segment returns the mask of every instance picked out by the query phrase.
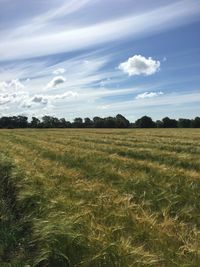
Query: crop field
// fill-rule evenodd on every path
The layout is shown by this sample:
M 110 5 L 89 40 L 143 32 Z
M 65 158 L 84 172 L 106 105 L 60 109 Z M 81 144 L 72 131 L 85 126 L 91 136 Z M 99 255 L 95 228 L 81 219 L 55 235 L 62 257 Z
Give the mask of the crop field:
M 200 267 L 200 129 L 63 129 L 46 129 L 40 130 L 28 129 L 20 130 L 0 130 L 0 266 L 11 266 L 92 267 L 141 267 L 145 266 L 166 267 Z

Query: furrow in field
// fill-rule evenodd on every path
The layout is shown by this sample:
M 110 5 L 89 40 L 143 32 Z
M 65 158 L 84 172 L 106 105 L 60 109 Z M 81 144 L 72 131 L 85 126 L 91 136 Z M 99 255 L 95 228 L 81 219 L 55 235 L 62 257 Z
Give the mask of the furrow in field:
M 114 167 L 121 166 L 120 161 L 123 157 L 115 153 L 110 153 L 110 155 L 107 155 L 107 151 L 102 151 L 102 149 L 100 150 L 101 154 L 99 155 L 98 156 L 98 151 L 96 147 L 91 149 L 91 150 L 83 148 L 84 150 L 80 150 L 81 148 L 79 144 L 79 150 L 76 149 L 76 151 L 71 150 L 69 153 L 69 159 L 74 154 L 83 155 L 86 153 L 91 159 L 90 152 L 94 154 L 95 153 L 94 157 L 93 156 L 91 160 L 97 162 L 92 164 L 95 166 L 99 166 L 98 161 L 94 159 L 98 157 L 100 157 L 102 162 L 103 159 L 107 167 L 109 167 L 107 163 L 111 164 L 111 168 L 112 166 L 112 157 L 116 157 L 117 155 L 118 159 L 117 166 Z M 129 160 L 130 163 L 128 167 L 127 164 L 126 164 L 124 169 L 130 173 L 128 176 L 131 176 L 139 170 L 145 172 L 148 170 L 148 164 L 150 163 L 148 159 L 143 160 L 137 159 L 130 158 L 126 158 L 126 162 Z M 20 138 L 17 142 L 15 139 L 16 143 L 21 140 L 22 144 L 30 146 L 31 149 L 36 149 L 36 148 L 44 154 L 48 147 L 52 150 L 52 144 L 50 145 L 45 141 L 42 145 L 40 141 L 40 143 L 38 149 L 36 144 L 34 146 L 35 141 L 31 140 L 30 141 L 29 138 L 24 138 L 23 141 Z M 51 157 L 53 157 L 58 160 L 61 153 L 65 153 L 64 159 L 61 161 L 65 160 L 67 165 L 67 154 L 66 156 L 67 150 L 68 150 L 72 149 L 76 146 L 74 144 L 71 148 L 71 146 L 67 146 L 68 149 L 64 146 L 66 145 L 57 147 L 54 144 L 54 150 L 50 152 L 55 155 Z M 160 162 L 153 162 L 153 164 L 151 164 L 151 168 L 149 169 L 150 173 L 148 174 L 152 175 L 156 175 L 156 171 L 157 169 L 165 175 L 171 170 L 166 166 L 161 164 L 160 169 L 159 166 Z M 188 172 L 186 174 L 191 176 L 195 178 L 198 177 L 198 173 L 186 171 L 181 171 L 183 170 L 177 169 L 179 174 L 182 175 L 186 172 Z M 28 139 L 29 141 L 29 142 L 24 140 Z M 104 156 L 102 159 L 102 152 Z M 75 161 L 74 164 L 77 168 Z M 154 165 L 157 167 L 153 168 L 153 166 Z M 15 141 L 13 137 L 12 141 Z M 141 162 L 139 163 L 138 164 L 138 160 Z M 124 160 L 122 165 L 123 166 L 124 164 Z M 48 151 L 46 153 L 48 156 Z M 164 169 L 164 174 L 163 172 Z M 127 179 L 127 174 L 126 177 Z M 62 157 L 63 158 L 63 154 Z
M 119 214 L 121 209 L 122 214 L 120 215 L 121 219 L 126 221 L 128 218 L 126 217 L 130 215 L 127 214 L 126 208 L 122 202 L 122 207 L 120 203 L 123 201 L 123 197 L 118 194 L 116 194 L 114 190 L 110 190 L 107 186 L 103 191 L 99 191 L 99 187 L 96 192 L 94 192 L 97 196 L 100 195 L 100 201 L 102 201 L 102 204 L 105 205 L 105 211 L 102 210 L 100 203 L 88 204 L 90 203 L 84 203 L 84 205 L 86 205 L 84 209 L 86 211 L 86 209 L 89 215 L 92 211 L 93 212 L 95 216 L 95 221 L 94 219 L 92 220 L 93 226 L 91 230 L 94 231 L 93 227 L 95 227 L 96 231 L 96 234 L 93 231 L 93 238 L 97 238 L 97 233 L 99 239 L 99 234 L 102 232 L 106 233 L 106 232 L 111 230 L 113 228 L 109 229 L 111 226 L 110 222 L 115 218 L 114 214 L 113 213 L 115 209 L 114 206 L 116 202 L 118 213 Z M 152 225 L 153 223 L 155 229 L 155 233 L 157 233 L 158 229 L 156 228 L 159 226 L 154 225 L 154 220 L 150 219 L 153 215 L 149 215 L 145 212 L 143 210 L 143 217 L 141 213 L 138 218 L 134 216 L 135 217 L 135 221 L 137 218 L 138 222 L 135 226 L 135 222 L 133 223 L 134 229 L 135 230 L 139 225 L 139 229 L 144 224 L 147 229 L 148 226 L 148 229 L 152 231 Z M 19 151 L 20 153 L 20 160 L 22 160 L 23 164 L 21 165 L 26 168 L 26 165 L 24 166 L 25 161 L 24 160 L 24 156 L 23 158 L 24 153 L 28 153 L 24 147 L 19 148 L 17 144 L 17 147 L 15 147 L 18 158 L 19 160 Z M 72 195 L 70 195 L 70 199 L 66 198 L 68 196 L 66 190 L 65 195 L 65 199 L 62 198 L 62 202 L 66 201 L 72 204 L 77 207 L 78 203 L 72 202 Z M 51 191 L 51 197 L 52 201 L 48 204 L 50 205 L 54 204 L 59 202 L 59 199 L 55 198 L 55 194 Z M 123 226 L 122 229 L 125 229 L 122 231 L 124 238 L 125 236 L 124 230 L 128 233 L 132 233 L 133 234 L 131 225 L 130 224 L 129 228 Z M 106 213 L 104 215 L 108 216 L 108 213 L 111 212 L 109 215 L 109 219 L 108 217 L 106 222 L 105 219 L 102 219 L 102 212 Z M 84 196 L 89 194 L 86 188 L 85 187 L 84 194 L 81 195 L 81 199 L 84 200 Z M 48 190 L 53 189 L 53 185 L 50 186 L 48 182 L 43 185 L 43 186 L 48 187 Z M 85 182 L 80 184 L 80 181 L 79 183 L 79 190 L 83 190 L 80 186 L 86 185 Z M 75 212 L 80 214 L 78 215 L 81 216 L 81 210 L 79 210 L 75 209 Z M 131 205 L 129 206 L 128 204 L 128 207 L 131 218 L 132 216 L 130 212 L 131 212 Z M 98 208 L 100 204 L 101 214 L 98 214 Z M 64 194 L 64 190 L 60 190 L 60 195 Z M 133 240 L 139 238 L 139 236 L 133 236 Z M 110 225 L 107 230 L 105 223 Z M 94 185 L 90 184 L 90 186 L 92 186 L 94 191 Z M 160 232 L 160 235 L 163 235 L 165 233 Z M 125 196 L 125 202 L 127 202 L 128 201 Z M 76 191 L 77 191 L 78 187 L 75 187 Z M 98 231 L 101 227 L 101 232 Z M 95 195 L 93 195 L 93 200 L 94 202 L 94 197 Z M 141 243 L 137 241 L 138 245 Z M 116 227 L 114 224 L 113 229 Z M 119 217 L 118 219 L 118 225 L 119 223 Z M 70 190 L 69 186 L 67 189 Z M 126 213 L 123 215 L 124 211 Z M 102 196 L 103 198 L 102 200 L 101 198 Z M 110 209 L 112 209 L 112 213 L 111 211 Z M 146 216 L 150 216 L 149 218 Z M 30 154 L 27 155 L 30 156 Z M 38 164 L 37 167 L 39 167 Z M 61 206 L 58 207 L 61 208 Z M 141 209 L 140 206 L 139 209 Z M 150 244 L 149 247 L 151 247 Z M 48 179 L 50 178 L 49 176 Z M 61 189 L 60 187 L 59 190 Z M 135 207 L 134 210 L 135 212 Z M 138 215 L 138 210 L 137 213 Z M 104 242 L 106 241 L 105 239 Z M 97 194 L 98 191 L 98 195 Z
M 144 256 L 147 252 L 154 253 L 154 264 L 151 266 L 173 266 L 175 261 L 180 267 L 183 259 L 188 252 L 193 258 L 195 254 L 195 242 L 190 228 L 196 223 L 195 219 L 199 209 L 196 182 L 189 183 L 189 176 L 185 175 L 187 171 L 183 169 L 167 167 L 159 162 L 140 159 L 131 157 L 121 156 L 112 151 L 106 151 L 106 145 L 102 151 L 93 144 L 88 150 L 82 142 L 75 142 L 70 145 L 60 144 L 43 139 L 45 135 L 39 134 L 30 138 L 17 134 L 2 136 L 3 141 L 0 146 L 2 150 L 8 149 L 27 171 L 30 165 L 32 176 L 38 168 L 38 174 L 44 181 L 44 186 L 49 189 L 48 196 L 53 202 L 49 201 L 50 208 L 56 209 L 59 214 L 55 218 L 56 225 L 66 222 L 69 214 L 73 217 L 84 232 L 92 240 L 98 240 L 100 244 L 109 245 L 112 239 L 116 249 L 120 249 L 123 244 L 131 244 L 119 251 L 126 254 L 133 253 L 136 247 L 142 245 L 144 250 L 140 252 Z M 123 175 L 119 175 L 117 182 L 109 178 L 111 172 L 114 177 L 120 168 Z M 134 258 L 130 258 L 130 263 L 133 263 L 138 254 L 132 254 Z M 97 180 L 101 187 L 91 188 Z M 156 211 L 147 209 L 149 203 Z M 60 217 L 59 211 L 65 211 L 64 216 Z M 159 258 L 163 260 L 155 263 L 158 259 L 155 255 L 159 255 Z M 132 180 L 127 173 L 135 175 Z M 190 225 L 185 223 L 191 217 Z M 184 254 L 178 249 L 184 247 Z M 112 167 L 109 174 L 106 171 Z M 100 179 L 106 175 L 106 180 Z M 187 264 L 191 263 L 188 257 Z M 70 178 L 69 170 L 72 174 Z M 191 175 L 193 171 L 188 171 Z M 55 171 L 59 172 L 57 176 Z
M 90 138 L 82 136 L 68 136 L 67 133 L 61 135 L 56 133 L 57 138 L 56 139 L 53 137 L 51 131 L 49 134 L 47 133 L 44 135 L 40 135 L 40 139 L 43 140 L 47 140 L 51 142 L 57 142 L 62 141 L 60 142 L 68 144 L 71 142 L 85 142 L 90 145 L 91 144 L 102 144 L 113 145 L 118 146 L 124 148 L 132 148 L 136 149 L 138 148 L 157 149 L 162 151 L 175 153 L 176 152 L 179 154 L 197 155 L 198 157 L 200 154 L 200 146 L 198 145 L 194 145 L 191 139 L 191 143 L 187 143 L 187 145 L 183 145 L 178 143 L 177 142 L 173 144 L 171 143 L 163 143 L 162 141 L 158 140 L 142 140 L 137 138 L 131 139 L 131 141 L 128 139 L 110 138 L 110 137 L 94 139 L 96 138 Z M 28 135 L 29 137 L 36 138 L 39 136 L 30 132 Z M 20 132 L 20 135 L 27 137 L 27 132 Z
M 96 178 L 105 180 L 107 182 L 111 182 L 117 185 L 119 189 L 121 187 L 126 189 L 131 188 L 131 184 L 139 179 L 147 182 L 153 179 L 158 181 L 156 183 L 168 182 L 179 177 L 180 182 L 187 181 L 190 185 L 190 175 L 189 178 L 184 174 L 186 173 L 180 171 L 174 175 L 174 170 L 170 171 L 160 166 L 156 166 L 156 163 L 149 164 L 149 162 L 136 160 L 128 160 L 115 154 L 110 157 L 106 154 L 101 152 L 100 154 L 96 152 L 92 154 L 89 152 L 78 149 L 71 149 L 66 152 L 66 150 L 62 150 L 58 147 L 54 146 L 53 151 L 51 148 L 47 149 L 48 146 L 45 143 L 44 146 L 40 143 L 39 145 L 33 144 L 33 142 L 26 142 L 23 139 L 23 145 L 28 145 L 30 149 L 36 149 L 42 153 L 38 156 L 50 159 L 56 162 L 60 162 L 62 165 L 77 169 L 82 172 L 83 176 L 87 179 L 92 179 Z M 130 175 L 124 174 L 123 168 L 130 173 Z M 84 155 L 81 157 L 77 155 Z M 19 139 L 16 140 L 19 142 Z
M 134 185 L 137 180 L 142 178 L 147 184 L 153 177 L 153 185 L 152 189 L 160 184 L 164 183 L 164 184 L 172 182 L 172 188 L 171 185 L 167 191 L 170 195 L 164 197 L 164 200 L 166 203 L 167 198 L 173 198 L 173 190 L 180 187 L 181 184 L 185 184 L 186 180 L 188 180 L 188 187 L 193 186 L 193 184 L 189 183 L 189 181 L 185 175 L 178 176 L 177 186 L 174 180 L 177 180 L 177 173 L 175 177 L 173 172 L 171 178 L 169 171 L 164 175 L 162 169 L 160 174 L 153 163 L 150 167 L 147 162 L 142 162 L 142 168 L 140 169 L 141 173 L 140 174 L 135 170 L 139 170 L 138 165 L 140 165 L 138 161 L 131 161 L 131 166 L 129 165 L 128 167 L 132 168 L 135 167 L 132 176 L 133 181 L 125 175 L 123 175 L 123 171 L 119 172 L 118 166 L 122 165 L 121 158 L 120 160 L 114 156 L 113 158 L 109 158 L 106 154 L 104 158 L 102 152 L 100 155 L 95 152 L 93 155 L 85 151 L 84 157 L 79 157 L 75 154 L 77 153 L 81 155 L 83 153 L 80 149 L 72 150 L 62 153 L 59 148 L 57 154 L 55 145 L 53 150 L 47 148 L 46 143 L 43 148 L 41 142 L 38 147 L 38 145 L 30 143 L 26 143 L 23 139 L 23 143 L 37 150 L 41 151 L 40 157 L 48 158 L 56 162 L 60 162 L 65 166 L 76 168 L 82 172 L 83 176 L 87 179 L 92 179 L 96 178 L 117 185 L 117 187 L 134 192 L 135 185 Z M 160 197 L 153 202 L 153 208 L 155 205 L 155 201 L 158 205 L 163 197 L 164 196 Z M 160 194 L 163 192 L 154 192 L 156 198 Z M 111 161 L 115 168 L 110 168 Z M 100 168 L 98 166 L 98 162 L 102 162 Z M 127 161 L 125 162 L 125 165 L 127 169 Z M 184 217 L 188 217 L 184 213 Z M 199 194 L 196 194 L 197 199 Z M 194 185 L 198 187 L 198 184 Z M 189 194 L 187 201 L 189 200 Z M 125 180 L 128 181 L 126 184 Z
M 200 173 L 193 171 L 182 170 L 178 168 L 173 169 L 161 164 L 161 165 L 155 162 L 151 164 L 146 160 L 137 160 L 125 158 L 126 161 L 120 162 L 123 158 L 123 157 L 113 154 L 110 159 L 104 151 L 104 160 L 107 169 L 111 168 L 114 163 L 114 169 L 113 167 L 110 179 L 120 177 L 117 175 L 113 175 L 114 171 L 117 173 L 123 174 L 129 172 L 129 175 L 125 175 L 127 179 L 135 177 L 135 174 L 141 173 L 137 175 L 142 177 L 145 175 L 155 176 L 157 175 L 162 175 L 166 177 L 173 176 L 175 170 L 178 176 L 184 177 L 189 180 L 194 179 L 192 180 L 198 179 Z M 56 149 L 55 145 L 52 152 L 56 161 L 58 161 L 60 152 L 63 151 L 66 153 L 66 149 L 60 149 L 60 147 L 56 153 Z M 69 164 L 69 159 L 73 156 L 73 151 L 69 151 L 69 158 L 65 155 L 64 164 Z M 91 164 L 94 166 L 98 166 L 99 155 L 96 161 L 94 163 L 95 157 L 91 159 L 93 163 Z M 43 152 L 47 149 L 48 145 L 44 144 L 44 148 L 42 150 L 41 144 L 38 149 Z M 32 149 L 36 149 L 36 147 L 31 141 L 29 144 Z M 78 153 L 84 155 L 85 151 L 80 151 L 76 150 L 75 153 L 76 154 Z M 75 159 L 73 161 L 74 166 L 76 166 L 77 155 L 75 155 Z M 103 161 L 102 156 L 100 156 L 100 161 Z M 100 169 L 99 174 L 103 173 Z M 87 169 L 87 163 L 86 166 L 82 166 Z M 111 158 L 115 157 L 115 161 Z M 48 150 L 46 154 L 48 155 Z M 127 161 L 129 163 L 127 166 Z M 52 148 L 52 146 L 49 147 Z M 89 155 L 90 157 L 90 152 Z
M 117 141 L 118 142 L 126 143 L 126 142 L 142 144 L 144 143 L 149 144 L 160 144 L 172 146 L 176 146 L 178 144 L 181 146 L 191 146 L 187 148 L 190 149 L 192 145 L 194 147 L 199 147 L 200 137 L 199 140 L 195 141 L 194 140 L 191 136 L 187 137 L 187 142 L 181 142 L 181 139 L 175 140 L 174 141 L 171 137 L 169 140 L 162 140 L 162 138 L 156 138 L 156 136 L 146 135 L 133 136 L 133 134 L 129 135 L 125 135 L 115 137 L 115 133 L 114 131 L 114 136 L 109 135 L 105 135 L 104 132 L 102 132 L 98 133 L 97 137 L 94 137 L 94 135 L 88 135 L 88 132 L 83 131 L 83 132 L 79 131 L 73 132 L 67 130 L 63 130 L 62 133 L 55 131 L 50 130 L 42 131 L 37 131 L 33 133 L 34 132 L 30 130 L 28 131 L 16 131 L 19 133 L 24 136 L 28 134 L 28 135 L 41 136 L 51 136 L 55 134 L 57 138 L 58 137 L 62 137 L 66 139 L 76 139 L 76 140 L 80 139 L 85 140 L 89 142 L 92 141 L 109 143 Z
M 150 150 L 152 149 L 145 150 L 144 148 L 136 149 L 126 149 L 119 148 L 113 144 L 112 146 L 103 145 L 95 144 L 85 144 L 81 142 L 77 141 L 70 141 L 70 143 L 63 141 L 65 142 L 58 141 L 56 138 L 53 143 L 61 146 L 63 152 L 64 148 L 68 150 L 69 148 L 78 146 L 78 147 L 88 151 L 90 150 L 93 154 L 94 151 L 104 152 L 109 155 L 116 154 L 121 157 L 132 158 L 138 160 L 145 160 L 161 164 L 167 166 L 180 169 L 194 173 L 195 169 L 198 172 L 200 168 L 199 158 L 192 156 L 189 154 L 183 154 L 169 153 L 158 149 Z M 43 141 L 41 142 L 46 143 L 46 147 L 53 145 L 46 137 L 45 140 L 40 138 L 38 142 Z M 30 144 L 33 140 L 32 138 L 27 136 L 23 136 L 23 139 L 30 140 Z M 17 137 L 22 138 L 20 135 Z

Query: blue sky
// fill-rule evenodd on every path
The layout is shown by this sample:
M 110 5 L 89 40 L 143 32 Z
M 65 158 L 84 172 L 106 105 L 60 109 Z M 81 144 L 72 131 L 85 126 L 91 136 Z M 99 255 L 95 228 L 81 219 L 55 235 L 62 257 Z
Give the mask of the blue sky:
M 21 114 L 31 116 L 53 115 L 71 120 L 75 117 L 111 116 L 120 113 L 132 120 L 147 114 L 156 120 L 166 116 L 177 118 L 183 117 L 190 118 L 200 115 L 200 0 L 56 0 L 0 0 L 0 116 Z

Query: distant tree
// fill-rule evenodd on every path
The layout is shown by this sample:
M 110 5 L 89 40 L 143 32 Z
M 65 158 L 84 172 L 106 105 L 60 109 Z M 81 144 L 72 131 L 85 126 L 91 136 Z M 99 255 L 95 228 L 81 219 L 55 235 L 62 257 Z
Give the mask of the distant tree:
M 38 128 L 39 127 L 41 122 L 40 121 L 38 118 L 34 117 L 32 117 L 32 119 L 30 123 L 30 127 L 33 128 Z
M 104 126 L 104 120 L 101 118 L 96 116 L 96 117 L 93 118 L 94 127 L 97 128 L 103 128 Z
M 59 128 L 66 128 L 66 122 L 65 118 L 61 118 L 60 120 L 59 118 Z
M 70 121 L 66 121 L 66 128 L 72 128 L 72 123 Z
M 59 119 L 55 117 L 49 116 L 43 116 L 42 119 L 42 126 L 45 128 L 57 128 L 59 125 Z
M 103 127 L 108 128 L 115 128 L 116 126 L 116 119 L 112 117 L 106 117 L 105 119 L 104 117 L 103 123 L 104 121 L 103 126 Z
M 159 128 L 163 128 L 163 122 L 161 120 L 157 120 L 156 123 L 156 127 Z
M 67 122 L 65 118 L 61 118 L 60 120 L 59 118 L 59 128 L 70 128 L 69 125 L 69 123 L 70 123 L 71 126 L 71 123 L 69 122 L 68 121 Z
M 82 128 L 83 126 L 83 119 L 79 117 L 77 118 L 75 118 L 73 123 L 73 127 L 78 128 Z
M 156 126 L 155 122 L 153 121 L 151 117 L 145 116 L 142 117 L 135 122 L 136 127 L 141 128 L 155 128 Z
M 130 122 L 123 116 L 120 114 L 119 113 L 116 117 L 116 128 L 128 128 L 130 126 Z
M 70 127 L 81 128 L 85 127 L 87 128 L 91 127 L 98 128 L 129 128 L 127 127 L 134 128 L 155 128 L 153 127 L 162 128 L 174 128 L 178 127 L 183 128 L 200 128 L 200 117 L 195 117 L 197 118 L 191 120 L 189 119 L 180 118 L 178 121 L 174 119 L 170 119 L 169 117 L 166 117 L 161 120 L 153 121 L 151 117 L 145 116 L 140 118 L 134 122 L 130 123 L 123 115 L 119 114 L 115 117 L 111 117 L 111 116 L 103 118 L 97 116 L 92 119 L 86 117 L 83 123 L 83 119 L 79 117 L 74 119 L 74 122 L 72 123 L 64 118 L 59 119 L 59 118 L 51 116 L 43 116 L 41 122 L 38 118 L 32 117 L 31 123 L 28 123 L 28 117 L 20 115 L 16 116 L 8 116 L 0 117 L 0 128 L 25 128 L 29 127 L 34 128 L 72 128 Z
M 190 128 L 192 125 L 192 123 L 190 119 L 188 119 L 180 118 L 178 121 L 178 127 L 181 128 Z
M 134 123 L 136 122 L 130 122 L 130 123 L 129 127 L 132 128 L 137 128 L 136 124 Z
M 192 122 L 192 127 L 196 128 L 200 128 L 200 117 L 195 117 L 194 121 L 193 119 Z
M 51 118 L 53 117 L 47 116 L 46 115 L 42 117 L 42 127 L 47 128 L 53 127 L 52 126 Z
M 17 127 L 20 128 L 27 128 L 28 126 L 28 117 L 24 116 L 17 116 L 17 120 L 16 124 L 17 122 Z
M 86 117 L 85 119 L 84 117 L 84 125 L 86 128 L 90 128 L 93 127 L 93 122 L 90 118 Z
M 19 128 L 18 125 L 18 120 L 17 116 L 13 116 L 11 117 L 12 116 L 8 117 L 9 123 L 8 128 Z
M 28 118 L 24 116 L 22 116 L 18 115 L 20 116 L 16 116 L 4 117 L 0 118 L 0 127 L 3 128 L 24 128 L 28 127 Z
M 62 119 L 59 119 L 58 127 L 61 128 L 71 128 L 72 126 L 71 122 L 70 121 L 66 121 L 66 119 L 64 118 L 60 118 Z
M 9 123 L 8 128 L 19 128 L 18 124 L 19 120 L 18 122 L 18 118 L 19 117 L 15 116 L 10 117 L 12 116 L 8 117 Z
M 52 117 L 52 122 L 53 128 L 60 128 L 61 124 L 60 121 L 61 120 L 55 117 Z
M 11 127 L 11 123 L 12 123 L 10 119 L 10 117 L 1 117 L 0 122 L 1 128 L 9 128 L 10 125 Z
M 177 128 L 178 124 L 178 123 L 175 119 L 171 119 L 168 117 L 166 117 L 162 119 L 163 124 L 163 128 Z

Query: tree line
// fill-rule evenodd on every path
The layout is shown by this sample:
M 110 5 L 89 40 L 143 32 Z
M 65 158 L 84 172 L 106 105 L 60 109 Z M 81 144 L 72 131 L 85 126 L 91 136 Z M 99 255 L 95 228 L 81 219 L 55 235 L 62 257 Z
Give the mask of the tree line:
M 97 116 L 92 119 L 88 118 L 88 117 L 83 119 L 79 117 L 74 119 L 72 123 L 64 118 L 58 118 L 51 116 L 43 116 L 41 120 L 33 116 L 30 122 L 28 121 L 28 117 L 24 116 L 5 116 L 0 118 L 0 128 L 11 128 L 9 129 L 16 128 L 200 128 L 200 116 L 193 119 L 189 119 L 181 118 L 177 120 L 166 117 L 161 120 L 153 121 L 151 117 L 145 116 L 138 119 L 134 122 L 129 122 L 125 117 L 120 114 L 116 115 L 118 116 L 112 117 L 108 117 L 102 118 Z

